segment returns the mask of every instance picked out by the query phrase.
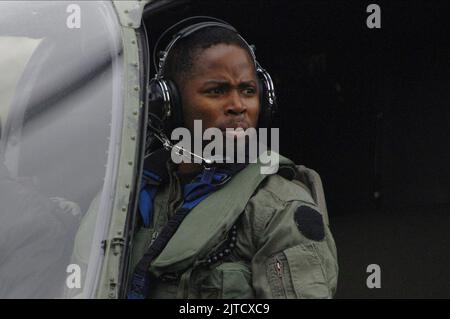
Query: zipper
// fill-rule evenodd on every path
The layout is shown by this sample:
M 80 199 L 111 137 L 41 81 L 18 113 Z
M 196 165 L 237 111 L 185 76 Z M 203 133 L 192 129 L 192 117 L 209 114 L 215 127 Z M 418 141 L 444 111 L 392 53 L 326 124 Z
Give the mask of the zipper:
M 277 274 L 280 279 L 283 278 L 283 265 L 279 259 L 277 258 L 276 260 L 275 269 L 277 273 Z
M 283 289 L 284 296 L 287 297 L 287 294 L 286 289 L 284 284 L 283 275 L 283 264 L 279 258 L 276 258 L 275 269 L 276 272 L 280 281 L 280 283 Z

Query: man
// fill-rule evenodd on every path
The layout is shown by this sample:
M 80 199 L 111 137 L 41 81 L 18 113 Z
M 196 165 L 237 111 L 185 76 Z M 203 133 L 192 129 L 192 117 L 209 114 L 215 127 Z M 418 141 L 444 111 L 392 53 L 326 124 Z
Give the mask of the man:
M 136 291 L 147 291 L 139 297 L 158 298 L 331 298 L 336 291 L 338 269 L 335 244 L 326 221 L 313 196 L 313 190 L 299 180 L 299 174 L 292 162 L 286 159 L 287 174 L 273 174 L 261 179 L 252 189 L 248 185 L 254 176 L 251 171 L 256 164 L 249 164 L 243 169 L 235 165 L 223 165 L 218 167 L 232 168 L 231 178 L 202 198 L 202 202 L 186 209 L 190 194 L 187 190 L 196 185 L 205 173 L 205 169 L 201 164 L 189 163 L 174 164 L 165 152 L 157 152 L 145 162 L 145 169 L 158 174 L 158 181 L 146 191 L 144 186 L 141 192 L 141 199 L 148 198 L 147 204 L 140 206 L 142 221 L 134 239 L 131 264 L 132 279 L 129 297 L 136 297 Z M 226 128 L 256 128 L 261 109 L 260 92 L 253 55 L 249 46 L 235 31 L 222 27 L 212 26 L 199 29 L 175 43 L 166 58 L 163 77 L 175 83 L 181 99 L 184 126 L 193 132 L 194 120 L 202 120 L 203 129 L 216 127 L 225 132 Z M 243 198 L 246 204 L 240 210 L 237 203 Z M 250 196 L 246 200 L 245 193 L 249 191 Z M 180 211 L 186 213 L 181 218 Z

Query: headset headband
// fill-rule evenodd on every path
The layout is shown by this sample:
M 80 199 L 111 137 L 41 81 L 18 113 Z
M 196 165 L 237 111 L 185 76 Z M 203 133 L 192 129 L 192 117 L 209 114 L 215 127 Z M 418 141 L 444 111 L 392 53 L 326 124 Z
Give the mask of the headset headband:
M 166 58 L 168 57 L 170 51 L 177 41 L 190 35 L 201 29 L 209 27 L 221 27 L 235 32 L 248 48 L 253 60 L 256 71 L 263 71 L 256 59 L 254 51 L 254 46 L 248 44 L 248 43 L 238 32 L 233 26 L 223 20 L 207 16 L 194 16 L 182 20 L 165 30 L 157 40 L 153 52 L 153 59 L 156 72 L 156 78 L 162 78 L 164 70 Z M 207 19 L 210 21 L 205 21 L 189 25 L 173 35 L 171 40 L 164 50 L 160 52 L 158 60 L 156 58 L 156 54 L 159 44 L 165 35 L 177 27 L 189 21 L 195 20 L 199 20 L 201 19 Z

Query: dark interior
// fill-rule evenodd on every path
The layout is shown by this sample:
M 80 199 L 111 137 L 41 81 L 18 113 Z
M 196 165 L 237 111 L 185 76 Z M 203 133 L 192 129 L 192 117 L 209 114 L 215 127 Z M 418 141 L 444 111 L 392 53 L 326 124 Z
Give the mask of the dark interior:
M 450 260 L 449 256 L 450 202 L 450 66 L 449 21 L 450 3 L 446 1 L 377 1 L 381 8 L 381 29 L 369 29 L 366 25 L 368 1 L 239 1 L 181 1 L 179 6 L 146 14 L 151 45 L 164 29 L 183 18 L 194 15 L 209 15 L 224 19 L 236 27 L 248 42 L 255 44 L 258 61 L 271 75 L 275 82 L 279 105 L 278 125 L 281 135 L 280 152 L 293 160 L 316 170 L 323 180 L 332 229 L 338 248 L 340 271 L 337 298 L 450 298 Z M 381 268 L 381 289 L 369 289 L 366 285 L 368 264 L 378 264 Z

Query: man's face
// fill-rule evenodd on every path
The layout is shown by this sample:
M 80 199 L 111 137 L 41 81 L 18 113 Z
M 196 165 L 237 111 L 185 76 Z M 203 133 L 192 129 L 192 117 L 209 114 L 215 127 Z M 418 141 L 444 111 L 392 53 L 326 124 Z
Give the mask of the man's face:
M 184 82 L 181 88 L 181 93 L 185 125 L 192 133 L 194 120 L 202 120 L 203 130 L 213 127 L 217 127 L 223 131 L 227 128 L 239 128 L 246 129 L 252 127 L 256 127 L 259 113 L 259 91 L 254 64 L 248 53 L 243 49 L 235 45 L 218 44 L 202 51 L 195 59 L 191 74 Z

